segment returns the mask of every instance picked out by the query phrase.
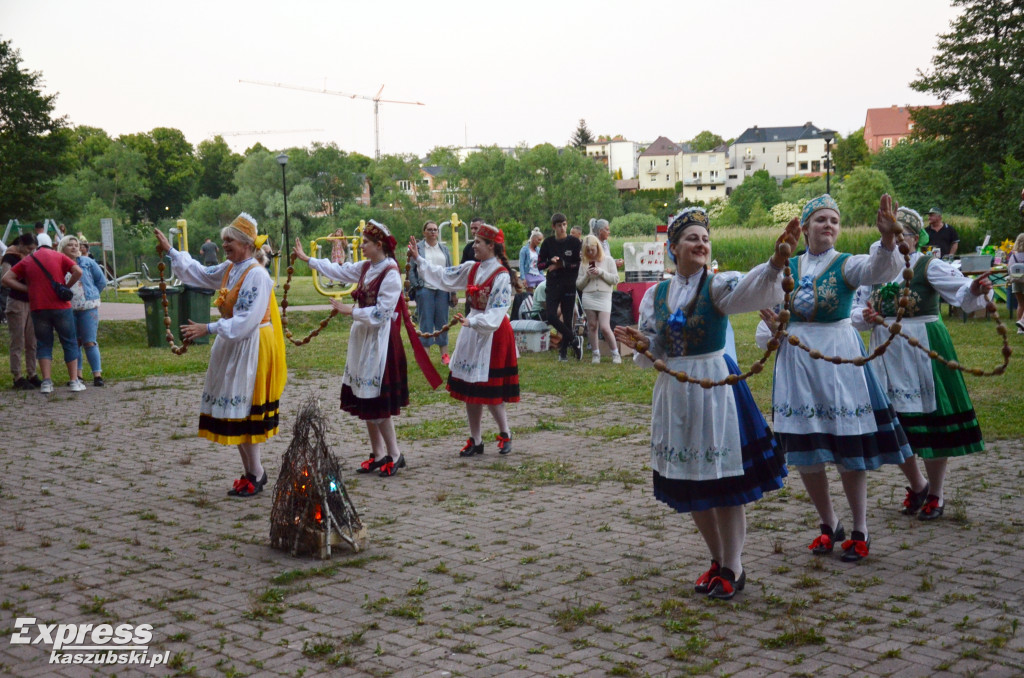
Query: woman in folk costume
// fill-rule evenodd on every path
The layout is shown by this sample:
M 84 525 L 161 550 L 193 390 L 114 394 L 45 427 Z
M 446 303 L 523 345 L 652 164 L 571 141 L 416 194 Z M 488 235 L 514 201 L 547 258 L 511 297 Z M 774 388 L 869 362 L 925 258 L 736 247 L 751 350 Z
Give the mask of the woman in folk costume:
M 456 267 L 445 268 L 432 264 L 419 257 L 414 238 L 410 238 L 409 257 L 418 261 L 420 275 L 428 285 L 447 291 L 466 290 L 469 315 L 459 319 L 462 327 L 449 363 L 450 371 L 447 388 L 452 397 L 466 403 L 470 436 L 459 452 L 462 458 L 484 453 L 481 427 L 483 408 L 487 406 L 499 430 L 496 437 L 499 454 L 508 454 L 512 449 L 511 433 L 508 424 L 505 403 L 519 401 L 519 384 L 515 338 L 507 314 L 513 298 L 513 287 L 518 291 L 522 288 L 507 260 L 504 247 L 505 238 L 501 230 L 488 224 L 480 223 L 472 246 L 475 260 Z
M 927 230 L 920 215 L 909 208 L 899 207 L 897 219 L 913 252 L 911 259 L 914 275 L 909 284 L 909 300 L 901 324 L 904 337 L 915 337 L 924 351 L 898 338 L 874 364 L 878 379 L 897 412 L 913 452 L 923 459 L 927 481 L 913 457 L 900 465 L 909 482 L 903 514 L 917 515 L 920 520 L 932 520 L 944 514 L 944 479 L 949 458 L 970 454 L 984 449 L 981 430 L 961 373 L 929 358 L 927 351 L 934 350 L 946 360 L 957 360 L 957 356 L 939 310 L 940 299 L 969 313 L 986 307 L 992 285 L 985 275 L 972 281 L 946 262 L 916 251 L 922 240 L 927 244 Z M 858 289 L 851 318 L 858 331 L 871 329 L 870 350 L 883 343 L 890 335 L 888 329 L 871 321 L 881 315 L 890 325 L 895 319 L 901 294 L 902 276 L 884 285 L 863 286 Z
M 842 542 L 842 561 L 853 562 L 868 556 L 870 540 L 867 525 L 867 472 L 886 464 L 900 464 L 913 456 L 900 423 L 870 365 L 836 364 L 824 359 L 813 359 L 808 352 L 783 341 L 778 353 L 773 384 L 773 427 L 790 467 L 797 467 L 805 487 L 819 515 L 821 533 L 808 548 L 817 556 L 831 553 L 836 542 Z M 849 319 L 854 295 L 859 286 L 887 282 L 899 274 L 904 260 L 896 248 L 895 236 L 898 228 L 889 195 L 882 196 L 876 222 L 882 245 L 867 255 L 849 255 L 833 249 L 840 232 L 839 205 L 826 193 L 806 203 L 800 219 L 808 251 L 790 260 L 791 271 L 798 283 L 792 294 L 790 332 L 806 345 L 826 355 L 853 358 L 864 355 L 863 341 Z M 849 540 L 833 508 L 825 465 L 837 465 L 853 519 L 853 529 Z M 765 344 L 763 332 L 758 343 Z
M 729 599 L 745 587 L 746 575 L 741 556 L 746 536 L 745 504 L 759 499 L 764 493 L 781 488 L 787 472 L 784 459 L 745 382 L 705 389 L 698 384 L 682 382 L 662 371 L 655 382 L 652 399 L 651 456 L 655 497 L 679 512 L 690 513 L 711 554 L 711 567 L 695 581 L 695 591 L 719 599 Z M 638 330 L 620 326 L 615 329 L 616 338 L 632 348 L 647 348 L 671 370 L 684 371 L 693 378 L 719 381 L 741 373 L 734 359 L 724 352 L 729 314 L 751 312 L 783 300 L 780 275 L 787 260 L 778 250 L 769 261 L 754 268 L 745 275 L 735 272 L 712 273 L 707 270 L 711 252 L 708 215 L 702 208 L 687 208 L 672 219 L 668 230 L 669 256 L 676 264 L 675 276 L 647 290 L 640 305 Z M 799 241 L 798 221 L 792 220 L 779 240 L 793 247 Z M 633 361 L 643 367 L 651 367 L 651 359 L 638 352 Z
M 352 316 L 352 323 L 342 384 L 340 408 L 366 422 L 371 448 L 370 456 L 356 470 L 360 473 L 378 472 L 381 477 L 393 476 L 407 463 L 400 451 L 392 419 L 409 401 L 406 358 L 400 331 L 401 321 L 405 322 L 416 359 L 432 387 L 440 385 L 441 379 L 431 364 L 425 349 L 411 330 L 412 326 L 402 292 L 402 282 L 394 254 L 396 242 L 387 227 L 371 219 L 363 230 L 362 251 L 366 261 L 338 264 L 328 259 L 310 258 L 296 238 L 294 253 L 320 274 L 343 283 L 357 283 L 353 296 L 355 306 L 332 298 L 331 305 L 343 315 Z
M 219 320 L 206 324 L 191 322 L 180 327 L 183 339 L 194 339 L 210 334 L 216 335 L 204 384 L 198 435 L 221 444 L 238 446 L 244 473 L 227 493 L 232 496 L 249 497 L 261 492 L 268 480 L 261 458 L 261 444 L 278 433 L 279 403 L 287 378 L 283 332 L 272 282 L 264 267 L 254 259 L 254 252 L 261 247 L 267 236 L 257 236 L 257 222 L 249 215 L 243 212 L 228 226 L 222 229 L 221 235 L 226 262 L 207 267 L 194 260 L 187 252 L 180 252 L 173 248 L 161 231 L 155 230 L 159 251 L 169 253 L 174 274 L 186 284 L 219 291 L 215 303 L 221 316 Z

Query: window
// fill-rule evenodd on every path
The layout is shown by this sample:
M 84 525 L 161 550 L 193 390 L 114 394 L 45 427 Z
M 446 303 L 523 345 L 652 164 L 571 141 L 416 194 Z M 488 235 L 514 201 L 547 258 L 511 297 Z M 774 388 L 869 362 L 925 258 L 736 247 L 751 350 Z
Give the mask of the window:
M 808 151 L 808 146 L 806 145 L 798 145 L 798 149 L 797 149 L 799 153 L 807 153 Z
M 692 179 L 698 179 L 698 173 L 696 172 L 692 172 Z
M 668 166 L 670 165 L 670 159 L 666 158 L 665 165 Z
M 802 171 L 807 171 L 808 169 L 808 162 L 806 161 L 801 161 L 799 164 L 799 169 Z
M 398 183 L 399 188 L 404 191 L 412 191 L 412 185 L 410 181 L 406 180 L 399 180 Z
M 821 170 L 821 162 L 817 160 L 811 162 L 811 171 L 814 172 L 820 172 Z
M 710 188 L 711 191 L 715 191 L 717 190 L 717 186 L 716 185 L 712 185 Z
M 668 174 L 666 174 L 666 181 L 669 181 L 670 179 L 670 175 Z
M 883 147 L 886 148 L 890 148 L 892 145 L 892 139 L 890 138 L 887 138 L 883 139 Z
M 697 191 L 701 191 L 703 190 L 703 186 L 699 185 L 697 187 Z

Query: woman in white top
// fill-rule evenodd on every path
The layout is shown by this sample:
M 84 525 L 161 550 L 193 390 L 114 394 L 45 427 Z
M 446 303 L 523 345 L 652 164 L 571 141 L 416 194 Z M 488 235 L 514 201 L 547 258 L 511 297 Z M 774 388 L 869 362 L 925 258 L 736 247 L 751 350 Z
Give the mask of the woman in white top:
M 600 363 L 600 352 L 597 333 L 600 328 L 611 351 L 612 363 L 617 364 L 622 363 L 618 347 L 610 326 L 612 294 L 618 282 L 618 274 L 614 260 L 606 254 L 599 239 L 594 235 L 589 235 L 584 238 L 582 248 L 582 263 L 579 270 L 576 282 L 577 289 L 581 292 L 581 301 L 587 320 L 587 329 L 593 353 L 592 363 Z
M 449 308 L 454 308 L 457 302 L 456 295 L 426 284 L 419 274 L 418 265 L 414 262 L 410 262 L 408 276 L 410 299 L 415 301 L 420 332 L 430 334 L 440 329 L 448 322 Z M 427 221 L 422 228 L 423 238 L 417 244 L 417 249 L 421 258 L 435 265 L 446 267 L 453 265 L 449 247 L 439 240 L 439 226 L 433 221 Z M 439 347 L 443 365 L 449 365 L 450 357 L 447 349 L 448 343 L 448 332 L 446 331 L 435 337 L 420 337 L 423 346 L 428 348 L 435 344 Z
M 460 319 L 462 325 L 451 358 L 447 389 L 452 397 L 465 402 L 470 436 L 459 452 L 462 458 L 484 453 L 481 429 L 483 406 L 488 407 L 499 429 L 497 436 L 499 454 L 508 454 L 513 448 L 504 403 L 519 402 L 519 382 L 515 339 L 507 314 L 512 301 L 513 290 L 521 287 L 505 256 L 503 231 L 493 226 L 481 222 L 477 231 L 473 246 L 475 260 L 456 267 L 442 268 L 420 259 L 414 238 L 410 238 L 408 253 L 410 260 L 418 260 L 420 274 L 427 283 L 447 291 L 466 290 L 469 315 Z

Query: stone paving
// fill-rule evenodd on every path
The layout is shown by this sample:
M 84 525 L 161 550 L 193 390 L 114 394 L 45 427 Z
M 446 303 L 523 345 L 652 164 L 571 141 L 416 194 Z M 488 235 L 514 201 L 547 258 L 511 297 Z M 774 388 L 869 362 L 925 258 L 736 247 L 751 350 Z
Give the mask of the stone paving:
M 516 450 L 501 459 L 490 441 L 485 456 L 462 461 L 454 453 L 465 437 L 461 408 L 451 400 L 412 410 L 399 420 L 409 467 L 393 478 L 346 476 L 346 483 L 371 533 L 367 550 L 322 562 L 269 549 L 270 490 L 248 500 L 224 496 L 239 468 L 235 451 L 194 437 L 200 376 L 116 383 L 75 396 L 62 387 L 47 402 L 37 393 L 3 392 L 0 398 L 0 673 L 13 676 L 152 675 L 251 676 L 686 676 L 1018 676 L 1024 674 L 1024 630 L 1019 628 L 1024 580 L 1019 536 L 1024 522 L 1024 447 L 1019 440 L 991 444 L 987 453 L 951 463 L 946 516 L 928 524 L 898 514 L 904 481 L 894 468 L 870 475 L 871 557 L 856 565 L 808 553 L 818 522 L 798 480 L 748 509 L 747 586 L 732 602 L 710 601 L 692 593 L 692 582 L 708 563 L 693 522 L 652 500 L 646 461 L 647 408 L 630 406 L 551 420 L 552 400 L 529 395 L 511 410 Z M 11 644 L 18 617 L 44 624 L 151 624 L 150 654 L 168 658 L 165 665 L 96 667 L 50 664 L 49 644 Z M 333 446 L 348 469 L 364 458 L 366 434 L 358 422 L 337 411 L 338 378 L 292 378 L 283 407 L 284 432 L 266 447 L 265 459 L 273 482 L 296 410 L 309 394 L 323 399 Z M 442 438 L 416 435 L 428 423 Z M 837 478 L 832 495 L 844 507 Z

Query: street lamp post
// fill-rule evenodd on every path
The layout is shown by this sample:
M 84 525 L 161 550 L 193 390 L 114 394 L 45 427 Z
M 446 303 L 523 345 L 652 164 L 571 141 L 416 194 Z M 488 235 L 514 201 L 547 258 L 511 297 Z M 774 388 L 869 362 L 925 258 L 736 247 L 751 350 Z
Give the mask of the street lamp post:
M 830 195 L 830 172 L 831 168 L 830 151 L 830 146 L 836 136 L 836 132 L 832 130 L 822 130 L 820 133 L 826 144 L 826 154 L 825 158 L 826 168 L 826 193 Z
M 282 169 L 282 180 L 284 203 L 284 231 L 285 239 L 284 248 L 286 252 L 291 246 L 291 242 L 289 232 L 289 224 L 287 204 L 286 166 L 288 161 L 288 155 L 282 152 L 275 158 Z

